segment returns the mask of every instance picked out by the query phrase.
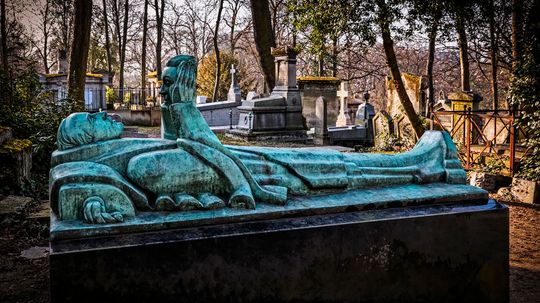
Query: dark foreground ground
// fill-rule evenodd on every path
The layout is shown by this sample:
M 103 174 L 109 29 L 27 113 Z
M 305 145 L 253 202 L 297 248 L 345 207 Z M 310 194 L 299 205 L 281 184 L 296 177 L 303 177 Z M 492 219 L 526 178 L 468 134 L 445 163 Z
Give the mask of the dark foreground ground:
M 34 201 L 26 206 L 18 215 L 1 218 L 0 231 L 0 302 L 48 302 L 48 260 L 47 256 L 48 238 L 48 222 L 43 207 L 47 201 Z M 510 292 L 511 302 L 515 303 L 528 302 L 526 303 L 540 302 L 540 206 L 510 202 L 510 261 Z

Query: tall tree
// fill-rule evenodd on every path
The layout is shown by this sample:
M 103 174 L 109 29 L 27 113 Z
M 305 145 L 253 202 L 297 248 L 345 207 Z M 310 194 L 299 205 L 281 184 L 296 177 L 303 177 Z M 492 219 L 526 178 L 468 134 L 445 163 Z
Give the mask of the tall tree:
M 254 38 L 261 68 L 262 69 L 265 81 L 265 89 L 268 93 L 275 86 L 275 74 L 274 58 L 271 53 L 271 48 L 275 46 L 275 40 L 273 34 L 268 0 L 250 0 L 253 24 Z
M 146 98 L 146 57 L 147 38 L 148 24 L 148 1 L 150 0 L 144 0 L 143 17 L 142 43 L 141 58 L 141 85 L 143 100 L 147 99 Z
M 495 19 L 495 13 L 496 9 L 495 4 L 495 0 L 490 0 L 489 3 L 488 15 L 489 19 L 490 46 L 491 72 L 491 86 L 493 102 L 493 109 L 496 110 L 498 109 L 498 83 L 497 79 L 498 59 L 498 45 L 496 36 Z
M 103 10 L 103 16 L 105 32 L 105 36 L 106 46 L 105 44 L 107 56 L 107 61 L 108 73 L 111 74 L 112 72 L 112 63 L 111 46 L 109 32 L 109 25 L 107 11 L 107 5 L 106 0 L 102 0 Z
M 214 47 L 214 51 L 216 58 L 216 68 L 214 88 L 212 97 L 212 101 L 214 102 L 218 101 L 219 85 L 221 74 L 221 66 L 220 53 L 218 44 L 219 26 L 221 18 L 221 14 L 223 9 L 223 0 L 220 0 L 216 20 L 214 31 L 213 43 Z
M 468 46 L 465 21 L 463 14 L 458 9 L 455 14 L 456 22 L 457 39 L 459 51 L 460 59 L 461 81 L 461 87 L 463 91 L 470 91 L 470 74 L 468 52 Z
M 162 68 L 161 62 L 162 60 L 162 56 L 161 52 L 162 52 L 163 28 L 164 10 L 165 6 L 165 0 L 160 0 L 162 1 L 155 0 L 156 27 L 157 32 L 156 47 L 156 69 L 158 78 L 161 78 Z
M 75 10 L 73 32 L 73 39 L 71 44 L 69 69 L 68 78 L 68 96 L 76 102 L 75 107 L 76 110 L 84 110 L 84 90 L 86 75 L 86 70 L 88 55 L 88 48 L 90 39 L 92 8 L 92 0 L 75 0 Z
M 59 44 L 58 47 L 60 50 L 64 50 L 69 51 L 72 34 L 73 19 L 74 15 L 73 7 L 74 3 L 73 0 L 55 0 L 51 3 L 53 4 L 52 11 L 58 23 L 58 32 L 57 36 Z
M 119 63 L 118 84 L 121 91 L 121 98 L 123 98 L 124 78 L 126 56 L 127 42 L 128 21 L 129 15 L 129 0 L 123 0 L 124 2 L 118 2 L 118 0 L 113 0 L 112 11 L 114 20 L 113 20 L 115 28 L 116 36 L 117 43 L 119 51 Z M 123 9 L 121 6 L 123 3 Z
M 512 43 L 513 69 L 515 70 L 516 66 L 519 62 L 522 56 L 522 51 L 523 29 L 523 0 L 512 0 Z
M 0 46 L 2 69 L 7 71 L 8 67 L 8 58 L 7 35 L 7 31 L 6 8 L 6 4 L 5 0 L 0 0 L 0 36 L 1 34 L 0 41 Z
M 375 0 L 376 4 L 379 10 L 377 15 L 378 23 L 382 35 L 383 45 L 387 60 L 387 63 L 391 73 L 401 104 L 402 105 L 406 115 L 409 120 L 417 138 L 420 138 L 424 132 L 424 128 L 408 96 L 402 79 L 394 49 L 394 44 L 391 36 L 390 25 L 393 19 L 392 14 L 385 0 Z

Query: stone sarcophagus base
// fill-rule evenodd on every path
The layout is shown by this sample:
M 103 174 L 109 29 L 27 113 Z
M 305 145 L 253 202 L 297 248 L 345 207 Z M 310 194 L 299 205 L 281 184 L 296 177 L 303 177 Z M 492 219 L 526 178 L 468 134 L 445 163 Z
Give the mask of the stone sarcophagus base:
M 508 278 L 508 208 L 494 201 L 485 199 L 485 194 L 469 186 L 435 184 L 420 186 L 399 186 L 324 196 L 295 199 L 286 207 L 259 205 L 257 210 L 222 209 L 211 212 L 170 213 L 157 223 L 153 213 L 117 225 L 81 226 L 53 220 L 51 231 L 50 277 L 52 302 L 338 302 L 508 302 L 509 283 Z

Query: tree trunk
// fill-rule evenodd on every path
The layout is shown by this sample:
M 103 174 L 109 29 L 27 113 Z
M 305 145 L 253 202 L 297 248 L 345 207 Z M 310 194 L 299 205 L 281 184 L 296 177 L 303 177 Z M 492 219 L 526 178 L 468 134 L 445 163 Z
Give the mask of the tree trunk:
M 491 0 L 490 7 L 489 19 L 490 33 L 490 44 L 491 48 L 490 52 L 491 62 L 491 85 L 493 104 L 493 109 L 496 110 L 498 109 L 498 88 L 497 73 L 498 55 L 495 28 L 495 1 Z
M 324 75 L 324 55 L 322 51 L 319 53 L 318 60 L 318 70 L 317 72 L 319 77 L 323 77 Z
M 425 114 L 428 118 L 433 109 L 435 95 L 434 91 L 433 76 L 433 70 L 435 49 L 435 45 L 438 28 L 438 24 L 439 20 L 434 20 L 431 26 L 429 34 L 428 59 L 426 66 L 426 72 L 428 83 L 428 94 L 426 110 Z
M 456 15 L 456 28 L 458 39 L 458 44 L 460 56 L 461 83 L 462 91 L 470 91 L 470 76 L 468 56 L 468 46 L 464 20 L 462 15 L 458 12 Z
M 121 97 L 123 102 L 124 94 L 124 71 L 126 54 L 127 38 L 128 17 L 129 15 L 129 0 L 124 0 L 124 14 L 122 32 L 121 42 L 119 46 L 120 48 L 120 60 L 119 83 L 119 88 L 121 91 Z
M 146 99 L 146 58 L 147 35 L 148 25 L 148 0 L 144 0 L 143 19 L 143 27 L 142 40 L 141 63 L 141 94 L 143 101 L 143 103 Z
M 6 5 L 5 0 L 0 0 L 0 31 L 1 39 L 0 46 L 2 69 L 5 71 L 9 70 L 8 69 L 8 59 L 7 36 L 7 32 L 6 9 Z
M 337 45 L 338 41 L 337 36 L 334 36 L 332 40 L 332 75 L 333 77 L 337 77 L 337 71 L 338 53 L 338 49 Z
M 521 61 L 522 53 L 523 16 L 523 4 L 522 0 L 512 0 L 512 50 L 513 62 L 512 66 L 515 71 L 515 69 L 520 59 Z
M 214 46 L 214 50 L 216 58 L 216 69 L 214 87 L 212 99 L 212 102 L 217 102 L 219 97 L 218 95 L 219 91 L 219 85 L 221 73 L 221 63 L 218 42 L 219 27 L 223 5 L 223 0 L 219 0 L 219 5 L 214 32 L 213 42 Z
M 88 54 L 88 49 L 90 37 L 92 10 L 92 0 L 75 0 L 75 12 L 73 25 L 73 39 L 71 44 L 70 59 L 68 78 L 68 96 L 75 101 L 75 111 L 84 111 L 84 92 Z
M 109 30 L 109 26 L 108 22 L 106 0 L 102 0 L 103 6 L 103 13 L 105 32 L 105 36 L 106 44 L 105 46 L 106 48 L 107 57 L 108 71 L 110 77 L 112 70 L 112 61 L 110 45 Z
M 50 1 L 46 0 L 45 5 L 45 9 L 43 13 L 43 22 L 42 26 L 43 42 L 43 60 L 44 70 L 46 74 L 50 73 L 48 61 L 48 48 L 49 32 L 48 28 L 50 20 L 48 18 L 50 11 Z
M 271 53 L 271 48 L 275 46 L 275 41 L 273 33 L 268 0 L 250 0 L 251 4 L 251 8 L 255 43 L 259 58 L 261 68 L 264 76 L 266 93 L 274 88 L 275 84 L 275 73 L 274 58 Z
M 391 72 L 397 92 L 406 115 L 418 139 L 424 134 L 424 128 L 408 96 L 403 83 L 396 56 L 394 51 L 393 42 L 390 31 L 390 24 L 388 8 L 384 0 L 378 0 L 377 3 L 380 9 L 378 19 L 379 17 L 379 24 L 382 33 L 383 45 L 387 59 L 387 63 L 391 71 Z
M 161 54 L 162 46 L 163 27 L 164 7 L 165 5 L 164 0 L 161 0 L 161 6 L 157 5 L 159 4 L 158 0 L 155 0 L 155 5 L 157 34 L 156 49 L 156 66 L 157 76 L 159 80 L 161 78 L 162 68 L 161 62 L 162 60 Z

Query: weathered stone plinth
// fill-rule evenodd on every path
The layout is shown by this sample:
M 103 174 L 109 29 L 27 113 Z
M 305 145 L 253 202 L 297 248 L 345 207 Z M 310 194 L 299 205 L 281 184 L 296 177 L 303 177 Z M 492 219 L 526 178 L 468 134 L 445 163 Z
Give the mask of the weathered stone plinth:
M 51 302 L 96 302 L 100 301 L 133 302 L 290 302 L 294 301 L 315 302 L 508 302 L 508 209 L 492 200 L 488 201 L 484 191 L 469 186 L 435 184 L 424 186 L 399 186 L 315 197 L 292 199 L 286 207 L 260 204 L 256 210 L 225 209 L 213 211 L 162 214 L 162 220 L 156 221 L 153 213 L 116 225 L 78 225 L 52 220 L 51 264 Z

